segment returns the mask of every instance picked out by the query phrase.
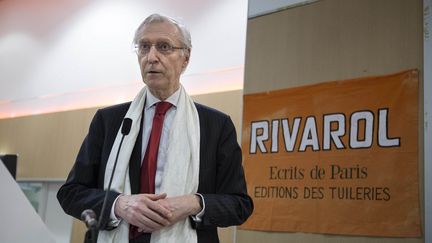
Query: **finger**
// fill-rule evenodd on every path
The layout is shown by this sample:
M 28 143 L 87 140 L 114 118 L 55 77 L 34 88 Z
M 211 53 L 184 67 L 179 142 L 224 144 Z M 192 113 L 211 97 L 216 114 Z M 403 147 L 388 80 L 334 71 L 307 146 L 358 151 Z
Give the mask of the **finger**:
M 145 229 L 146 231 L 150 231 L 154 229 L 162 227 L 162 226 L 154 222 L 150 219 L 148 218 L 144 215 L 139 214 L 135 214 L 131 220 L 130 224 L 142 229 Z
M 157 213 L 163 217 L 166 218 L 172 217 L 172 210 L 170 210 L 170 208 L 164 206 L 167 204 L 160 204 L 159 200 L 161 200 L 165 199 L 167 195 L 166 193 L 161 193 L 163 194 L 140 194 L 143 196 L 139 198 L 142 200 L 140 200 L 142 204 L 146 205 L 146 207 Z
M 171 212 L 169 212 L 169 215 L 171 216 L 166 216 L 166 217 L 160 214 L 159 211 L 153 210 L 151 205 L 146 205 L 150 207 L 146 209 L 143 212 L 143 216 L 144 216 L 156 223 L 166 226 L 170 224 L 170 222 L 168 219 L 168 217 L 172 216 Z
M 138 218 L 137 217 L 139 223 L 136 226 L 143 229 L 148 232 L 152 232 L 153 231 L 158 230 L 168 225 L 170 223 L 165 219 L 164 219 L 155 213 L 154 212 L 153 215 L 149 217 L 148 215 L 139 215 Z M 147 212 L 150 214 L 152 214 L 151 212 Z
M 172 211 L 168 206 L 164 206 L 167 204 L 162 204 L 158 202 L 151 201 L 147 206 L 153 211 L 155 212 L 164 218 L 166 218 L 167 219 L 172 217 Z
M 149 228 L 159 228 L 162 226 L 166 226 L 170 224 L 170 222 L 167 218 L 167 216 L 163 216 L 158 212 L 160 211 L 164 212 L 166 209 L 159 205 L 158 208 L 158 202 L 153 201 L 147 197 L 148 196 L 140 197 L 140 200 L 135 204 L 131 205 L 131 209 L 132 215 L 131 215 L 134 219 L 132 222 L 136 223 L 136 226 L 141 226 L 141 225 L 145 226 Z
M 164 198 L 166 199 L 162 199 L 157 201 L 159 205 L 170 211 L 171 213 L 175 211 L 175 207 L 173 205 L 174 201 L 173 203 L 172 198 Z
M 163 194 L 146 194 L 147 197 L 154 201 L 155 201 L 166 198 L 167 194 L 165 193 L 161 193 Z
M 164 227 L 164 226 L 157 223 L 151 220 L 151 219 L 146 218 L 142 220 L 139 225 L 136 225 L 140 228 L 144 230 L 142 231 L 148 232 L 152 232 L 156 230 L 158 230 Z

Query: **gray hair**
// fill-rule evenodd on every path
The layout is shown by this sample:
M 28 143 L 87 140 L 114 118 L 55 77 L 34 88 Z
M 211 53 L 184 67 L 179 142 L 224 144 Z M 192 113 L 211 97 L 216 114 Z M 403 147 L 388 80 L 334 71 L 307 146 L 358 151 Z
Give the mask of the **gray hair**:
M 186 47 L 190 53 L 190 51 L 192 47 L 191 40 L 191 36 L 189 31 L 183 23 L 170 17 L 158 14 L 152 14 L 145 19 L 136 30 L 135 35 L 133 41 L 134 44 L 138 44 L 138 39 L 142 33 L 144 28 L 146 24 L 155 23 L 159 23 L 168 22 L 174 24 L 178 29 L 181 35 L 181 40 L 180 40 L 185 47 Z

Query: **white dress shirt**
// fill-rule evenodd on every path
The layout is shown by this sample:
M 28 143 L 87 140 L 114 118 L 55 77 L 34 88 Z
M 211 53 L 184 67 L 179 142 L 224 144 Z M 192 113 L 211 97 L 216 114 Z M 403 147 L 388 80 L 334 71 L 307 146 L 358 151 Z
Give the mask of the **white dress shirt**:
M 168 149 L 167 150 L 169 132 L 177 109 L 177 105 L 180 93 L 178 88 L 178 90 L 164 101 L 172 104 L 168 111 L 166 112 L 162 130 L 158 152 L 157 161 L 157 165 L 155 179 L 155 192 L 156 194 L 160 193 L 160 189 L 164 168 L 166 162 Z M 156 104 L 161 101 L 149 92 L 148 92 L 146 98 L 145 106 L 144 111 L 142 134 L 142 153 L 141 162 L 142 164 L 147 147 L 152 128 L 153 119 L 155 112 Z

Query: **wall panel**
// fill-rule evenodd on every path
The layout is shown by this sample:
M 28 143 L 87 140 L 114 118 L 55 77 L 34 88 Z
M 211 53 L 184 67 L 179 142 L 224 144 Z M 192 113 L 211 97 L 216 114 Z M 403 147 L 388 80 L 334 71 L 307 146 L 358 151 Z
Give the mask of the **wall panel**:
M 256 93 L 328 81 L 349 79 L 359 77 L 389 74 L 408 69 L 418 68 L 422 77 L 423 64 L 422 59 L 423 23 L 422 0 L 322 0 L 311 4 L 293 8 L 267 15 L 248 19 L 246 51 L 244 94 Z M 423 238 L 381 238 L 312 234 L 298 233 L 277 233 L 242 230 L 237 230 L 237 242 L 257 243 L 262 242 L 270 243 L 289 242 L 314 242 L 321 243 L 340 242 L 361 243 L 365 242 L 394 243 L 405 243 L 424 242 Z M 419 172 L 423 175 L 423 146 L 419 147 Z M 422 145 L 423 122 L 419 122 L 419 144 Z M 419 116 L 421 121 L 423 111 L 420 105 Z M 420 93 L 419 104 L 423 104 L 423 98 Z M 420 80 L 420 90 L 424 86 Z M 420 178 L 420 184 L 423 185 L 423 178 Z M 423 202 L 423 195 L 421 195 L 420 201 Z M 424 188 L 420 188 L 421 194 Z

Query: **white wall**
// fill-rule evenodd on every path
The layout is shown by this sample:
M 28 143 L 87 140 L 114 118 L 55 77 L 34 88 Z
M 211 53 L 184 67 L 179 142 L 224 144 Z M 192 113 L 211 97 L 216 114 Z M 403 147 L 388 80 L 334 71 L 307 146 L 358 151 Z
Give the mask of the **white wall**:
M 0 118 L 112 104 L 132 99 L 139 89 L 143 86 L 135 54 L 132 50 L 132 38 L 135 30 L 145 17 L 154 12 L 165 14 L 181 19 L 189 26 L 192 36 L 193 47 L 191 61 L 182 81 L 188 91 L 192 94 L 196 94 L 238 89 L 242 89 L 247 11 L 247 0 L 188 0 L 184 1 L 168 0 L 155 1 L 141 0 L 73 0 L 53 0 L 23 1 L 3 0 L 0 5 Z

